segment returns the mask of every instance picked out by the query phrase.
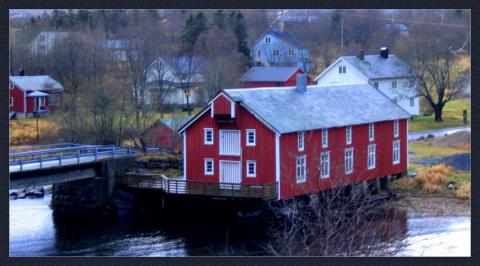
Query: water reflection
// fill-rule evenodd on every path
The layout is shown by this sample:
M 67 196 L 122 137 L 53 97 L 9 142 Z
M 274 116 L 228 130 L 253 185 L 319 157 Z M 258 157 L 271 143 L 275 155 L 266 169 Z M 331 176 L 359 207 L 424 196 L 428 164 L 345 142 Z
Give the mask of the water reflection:
M 147 206 L 141 202 L 119 206 L 118 215 L 103 215 L 76 217 L 53 214 L 49 206 L 51 195 L 41 199 L 10 200 L 10 256 L 17 256 L 161 256 L 236 255 L 270 255 L 264 248 L 271 239 L 268 228 L 270 223 L 261 218 L 240 219 L 226 206 L 211 206 L 205 210 L 194 209 L 186 210 L 187 206 L 179 204 L 171 206 L 165 210 L 161 210 L 159 202 L 154 202 Z M 388 210 L 381 210 L 382 215 L 372 220 L 361 229 L 368 241 L 375 241 L 378 255 L 393 254 L 411 255 L 408 248 L 404 249 L 401 245 L 414 246 L 416 240 L 412 234 L 419 225 L 407 217 L 405 213 L 392 215 Z M 409 239 L 413 242 L 405 241 Z

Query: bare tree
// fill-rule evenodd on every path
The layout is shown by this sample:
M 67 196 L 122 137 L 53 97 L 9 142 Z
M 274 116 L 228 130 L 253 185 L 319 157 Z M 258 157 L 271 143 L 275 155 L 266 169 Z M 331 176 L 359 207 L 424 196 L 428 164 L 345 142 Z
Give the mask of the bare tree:
M 428 39 L 422 39 L 412 42 L 409 46 L 409 51 L 406 56 L 415 71 L 418 78 L 419 88 L 419 94 L 424 97 L 433 109 L 435 114 L 435 121 L 439 122 L 443 121 L 442 116 L 442 112 L 444 107 L 447 102 L 457 99 L 461 94 L 468 75 L 467 70 L 463 70 L 457 63 L 458 55 L 452 53 L 446 45 L 438 40 Z
M 406 231 L 406 214 L 389 209 L 381 209 L 375 208 L 376 204 L 368 199 L 368 195 L 373 192 L 378 192 L 378 188 L 361 181 L 373 178 L 366 172 L 355 172 L 354 176 L 345 174 L 345 165 L 342 158 L 336 159 L 332 157 L 329 165 L 333 166 L 329 171 L 329 177 L 323 179 L 320 175 L 322 168 L 327 166 L 321 164 L 321 155 L 308 159 L 313 161 L 308 165 L 318 165 L 319 169 L 307 169 L 306 191 L 297 191 L 305 195 L 292 198 L 279 203 L 272 202 L 268 206 L 274 218 L 269 230 L 270 241 L 262 246 L 270 254 L 278 256 L 297 256 L 372 255 L 379 251 L 376 255 L 387 255 L 379 248 L 386 245 L 385 241 L 403 236 Z M 353 165 L 367 165 L 367 151 L 355 151 Z M 314 146 L 319 144 L 315 142 L 313 134 L 306 133 L 305 137 Z M 282 173 L 292 176 L 295 181 L 295 173 L 289 172 L 286 168 L 282 168 Z M 399 219 L 403 220 L 403 224 L 392 226 L 392 223 Z M 291 160 L 295 161 L 296 155 L 290 154 Z M 295 183 L 290 185 L 298 190 L 299 186 Z M 313 150 L 320 150 L 316 146 Z M 316 179 L 321 182 L 312 182 Z
M 200 54 L 206 58 L 206 66 L 201 69 L 202 76 L 204 77 L 203 87 L 204 97 L 206 101 L 213 99 L 222 89 L 234 86 L 238 81 L 244 71 L 242 61 L 242 55 L 237 51 L 236 42 L 236 38 L 232 31 L 228 28 L 221 29 L 213 28 L 208 33 L 201 36 L 197 42 L 196 46 Z M 217 38 L 222 35 L 221 39 Z
M 162 117 L 164 113 L 167 99 L 172 93 L 176 77 L 174 69 L 170 68 L 172 67 L 160 57 L 159 57 L 147 68 L 146 73 L 148 95 L 146 97 L 150 97 L 150 101 L 148 103 L 156 106 Z

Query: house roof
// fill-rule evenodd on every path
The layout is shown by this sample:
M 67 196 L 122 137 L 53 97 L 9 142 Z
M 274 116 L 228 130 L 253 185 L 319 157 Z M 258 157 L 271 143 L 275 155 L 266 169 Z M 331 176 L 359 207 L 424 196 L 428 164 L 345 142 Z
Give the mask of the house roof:
M 29 93 L 28 92 L 27 97 L 33 97 L 44 96 L 48 96 L 48 93 L 45 93 L 41 91 L 34 91 Z
M 248 70 L 240 80 L 240 81 L 245 82 L 283 82 L 288 80 L 296 71 L 301 68 L 295 67 L 253 67 Z
M 10 76 L 10 81 L 14 84 L 19 88 L 25 91 L 63 91 L 64 87 L 58 82 L 47 75 L 40 75 L 36 76 Z
M 138 40 L 120 39 L 108 39 L 100 42 L 103 47 L 110 49 L 121 49 L 134 48 L 138 48 L 143 42 L 142 40 Z
M 363 60 L 361 60 L 355 56 L 343 56 L 339 58 L 344 60 L 350 64 L 363 74 L 369 79 L 397 78 L 408 77 L 414 77 L 415 75 L 411 67 L 395 55 L 389 55 L 387 59 L 384 58 L 379 55 L 365 55 Z
M 291 34 L 287 32 L 273 31 L 271 31 L 261 36 L 263 37 L 261 37 L 256 43 L 257 43 L 267 35 L 271 35 L 282 40 L 283 41 L 291 45 L 292 46 L 299 48 L 301 45 L 298 39 Z
M 317 86 L 308 86 L 306 93 L 302 94 L 296 91 L 295 87 L 242 89 L 224 89 L 226 95 L 243 106 L 249 111 L 261 119 L 276 131 L 280 133 L 285 133 L 316 129 L 338 127 L 407 118 L 411 117 L 408 113 L 388 98 L 381 92 L 375 89 L 370 84 L 357 84 L 353 85 Z
M 48 40 L 46 41 L 51 42 L 58 38 L 61 39 L 65 38 L 69 36 L 73 36 L 82 40 L 86 40 L 88 39 L 88 35 L 86 33 L 80 32 L 56 32 L 48 31 L 45 31 L 41 32 L 36 36 L 34 40 L 38 38 L 40 37 L 38 36 L 43 36 Z
M 159 120 L 163 123 L 168 127 L 174 131 L 176 132 L 181 126 L 192 118 L 192 116 L 184 116 L 186 117 L 172 118 L 166 118 Z

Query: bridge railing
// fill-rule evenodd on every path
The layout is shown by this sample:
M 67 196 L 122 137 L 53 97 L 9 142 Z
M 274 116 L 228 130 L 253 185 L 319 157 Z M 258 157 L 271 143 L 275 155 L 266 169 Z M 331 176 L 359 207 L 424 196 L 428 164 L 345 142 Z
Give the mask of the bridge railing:
M 167 193 L 175 194 L 201 195 L 219 197 L 244 198 L 257 198 L 265 200 L 272 200 L 277 198 L 277 182 L 259 185 L 217 182 L 195 181 L 190 181 L 179 179 L 169 178 L 160 174 L 129 173 L 124 176 L 119 178 L 120 183 L 129 187 L 139 189 L 157 189 L 162 190 Z
M 82 146 L 85 144 L 79 144 L 73 143 L 66 142 L 62 143 L 48 144 L 34 145 L 14 146 L 10 146 L 9 151 L 11 152 L 9 153 L 16 152 L 26 152 L 30 151 L 41 150 L 58 148 L 71 147 Z
M 58 161 L 58 166 L 62 166 L 62 162 L 66 161 L 70 164 L 78 164 L 84 161 L 83 158 L 88 157 L 92 160 L 95 160 L 124 155 L 132 155 L 138 153 L 140 150 L 128 147 L 109 145 L 79 145 L 71 147 L 53 148 L 49 149 L 10 153 L 9 162 L 10 160 L 10 166 L 20 166 L 20 171 L 22 171 L 25 164 L 38 163 L 40 169 L 44 167 L 44 164 L 49 162 L 50 167 L 52 161 Z

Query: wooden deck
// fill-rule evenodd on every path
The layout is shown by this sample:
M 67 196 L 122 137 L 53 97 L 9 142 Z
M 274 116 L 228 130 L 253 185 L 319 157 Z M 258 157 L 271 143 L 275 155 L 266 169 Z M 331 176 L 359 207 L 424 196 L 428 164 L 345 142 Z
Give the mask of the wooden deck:
M 119 183 L 131 188 L 140 189 L 146 189 L 161 190 L 169 194 L 200 195 L 214 197 L 243 198 L 269 200 L 273 200 L 277 199 L 277 182 L 263 185 L 250 185 L 231 183 L 205 182 L 201 181 L 188 181 L 178 178 L 169 178 L 160 174 L 128 173 L 118 179 Z

